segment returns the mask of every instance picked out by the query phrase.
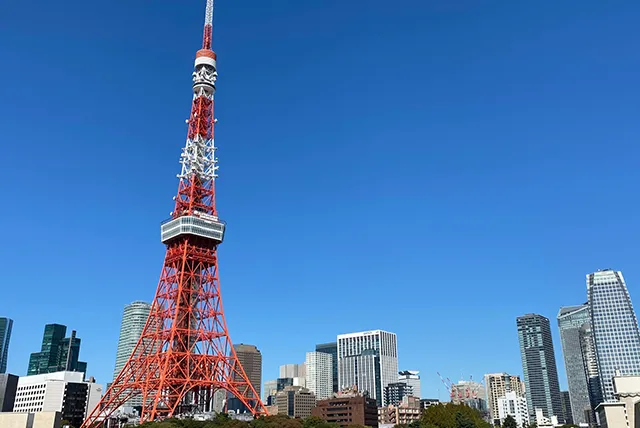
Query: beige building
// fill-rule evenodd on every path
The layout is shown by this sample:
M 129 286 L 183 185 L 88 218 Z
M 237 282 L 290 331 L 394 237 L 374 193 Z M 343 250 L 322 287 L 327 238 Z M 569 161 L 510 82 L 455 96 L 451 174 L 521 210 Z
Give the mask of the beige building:
M 602 403 L 596 409 L 600 422 L 600 428 L 640 428 L 640 376 L 622 376 L 618 373 L 613 378 L 614 396 L 619 401 Z
M 293 418 L 306 418 L 311 416 L 311 409 L 316 406 L 316 397 L 312 392 L 305 388 L 298 386 L 288 386 L 276 394 L 276 404 L 279 415 L 286 415 Z
M 61 428 L 62 417 L 60 412 L 19 413 L 7 413 L 0 413 L 0 427 L 5 428 Z
M 396 406 L 392 405 L 378 409 L 378 420 L 379 424 L 386 424 L 397 425 L 408 424 L 420 420 L 421 413 L 420 400 L 419 398 L 410 396 L 404 396 L 401 403 Z
M 504 373 L 494 373 L 490 374 L 484 374 L 488 409 L 493 423 L 497 423 L 499 420 L 499 399 L 506 396 L 507 392 L 515 392 L 517 396 L 524 396 L 525 392 L 524 384 L 521 380 L 519 376 L 515 376 Z

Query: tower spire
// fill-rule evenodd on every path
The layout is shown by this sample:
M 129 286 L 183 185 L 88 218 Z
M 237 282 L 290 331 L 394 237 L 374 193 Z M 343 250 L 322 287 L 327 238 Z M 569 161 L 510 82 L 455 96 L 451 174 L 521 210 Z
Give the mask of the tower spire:
M 203 46 L 196 54 L 193 76 L 193 98 L 186 140 L 180 159 L 181 168 L 175 206 L 170 218 L 161 224 L 161 242 L 166 245 L 166 254 L 154 300 L 143 331 L 129 359 L 106 392 L 101 401 L 83 423 L 82 428 L 93 428 L 98 426 L 132 398 L 142 396 L 141 422 L 151 421 L 179 415 L 213 411 L 213 396 L 216 391 L 223 390 L 239 399 L 247 411 L 255 415 L 268 413 L 238 359 L 230 338 L 223 309 L 218 272 L 217 246 L 222 243 L 226 226 L 218 217 L 216 206 L 215 183 L 218 168 L 214 142 L 214 98 L 217 76 L 216 54 L 211 50 L 213 15 L 213 0 L 207 0 L 206 7 Z
M 213 20 L 214 6 L 214 0 L 207 0 L 206 4 L 205 17 L 204 31 L 203 38 L 203 44 L 202 49 L 210 50 L 212 47 Z

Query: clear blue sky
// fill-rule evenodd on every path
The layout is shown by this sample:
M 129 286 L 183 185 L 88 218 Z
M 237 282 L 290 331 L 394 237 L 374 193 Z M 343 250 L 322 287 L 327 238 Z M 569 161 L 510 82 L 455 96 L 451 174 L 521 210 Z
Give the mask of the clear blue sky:
M 275 378 L 280 364 L 304 361 L 304 353 L 342 333 L 379 328 L 398 333 L 400 368 L 422 370 L 424 396 L 446 396 L 435 371 L 453 379 L 497 371 L 522 372 L 514 317 L 534 311 L 552 318 L 557 356 L 561 356 L 555 318 L 559 307 L 585 301 L 584 275 L 599 268 L 622 269 L 633 297 L 640 303 L 638 202 L 640 2 L 566 1 L 405 0 L 245 1 L 218 0 L 214 43 L 219 59 L 217 144 L 220 148 L 219 213 L 228 223 L 228 235 L 220 250 L 221 281 L 232 340 L 257 345 L 264 354 L 264 379 Z M 102 383 L 111 380 L 122 307 L 133 300 L 153 298 L 164 254 L 158 224 L 168 216 L 177 187 L 178 157 L 186 135 L 193 57 L 200 44 L 205 1 L 79 1 L 55 1 L 5 2 L 0 11 L 0 114 L 2 223 L 0 315 L 15 319 L 8 370 L 24 375 L 30 353 L 39 350 L 44 323 L 58 322 L 77 330 L 90 373 Z

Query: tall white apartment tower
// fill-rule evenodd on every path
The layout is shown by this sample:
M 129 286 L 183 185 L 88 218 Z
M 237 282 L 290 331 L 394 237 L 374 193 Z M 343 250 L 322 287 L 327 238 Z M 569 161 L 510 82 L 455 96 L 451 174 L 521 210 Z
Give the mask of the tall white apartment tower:
M 306 367 L 306 387 L 315 394 L 317 400 L 329 398 L 333 395 L 333 356 L 329 354 L 320 352 L 307 352 L 305 365 Z
M 420 378 L 419 371 L 408 370 L 406 371 L 400 371 L 398 375 L 398 381 L 406 384 L 412 387 L 412 394 L 414 397 L 421 398 L 421 383 Z
M 141 335 L 150 312 L 151 306 L 148 302 L 136 301 L 125 306 L 122 319 L 114 371 L 114 380 L 126 363 L 134 349 Z M 137 397 L 130 400 L 127 404 L 130 406 L 142 406 L 141 397 Z
M 338 335 L 337 340 L 338 368 L 338 390 L 355 387 L 360 391 L 366 391 L 372 399 L 376 399 L 379 407 L 388 405 L 384 401 L 384 388 L 390 384 L 398 382 L 398 365 L 397 342 L 396 334 L 380 330 L 362 332 Z

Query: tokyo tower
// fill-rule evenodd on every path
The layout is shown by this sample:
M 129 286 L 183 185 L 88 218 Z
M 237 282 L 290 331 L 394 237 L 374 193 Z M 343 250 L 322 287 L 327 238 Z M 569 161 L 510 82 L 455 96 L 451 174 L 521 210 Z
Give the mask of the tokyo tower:
M 170 219 L 161 224 L 161 240 L 167 248 L 160 279 L 150 313 L 142 334 L 131 356 L 98 405 L 87 418 L 81 427 L 91 428 L 99 426 L 120 407 L 133 397 L 142 396 L 141 421 L 151 421 L 184 414 L 212 411 L 213 393 L 223 390 L 239 399 L 253 415 L 266 414 L 266 410 L 237 357 L 229 335 L 222 304 L 218 272 L 217 246 L 224 240 L 225 224 L 218 217 L 215 201 L 215 181 L 218 169 L 214 141 L 214 95 L 217 76 L 216 55 L 212 49 L 213 0 L 207 0 L 202 50 L 197 50 L 193 75 L 193 99 L 186 142 L 180 158 L 181 168 L 175 206 Z

